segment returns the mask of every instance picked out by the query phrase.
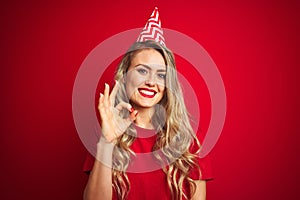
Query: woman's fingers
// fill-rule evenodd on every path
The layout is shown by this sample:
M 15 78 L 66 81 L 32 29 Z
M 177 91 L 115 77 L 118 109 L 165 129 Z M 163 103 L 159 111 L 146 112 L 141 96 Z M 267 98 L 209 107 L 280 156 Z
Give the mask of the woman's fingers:
M 112 106 L 114 106 L 117 92 L 119 88 L 119 85 L 117 80 L 115 80 L 115 86 L 114 86 L 110 95 L 110 102 Z
M 101 111 L 99 110 L 103 108 L 103 106 L 104 96 L 101 92 L 100 94 L 98 106 L 98 110 Z
M 128 110 L 130 114 L 128 118 L 126 119 L 132 122 L 133 121 L 136 119 L 138 112 L 137 110 L 133 110 L 135 109 L 128 103 L 124 102 L 120 102 L 116 107 L 116 108 L 119 112 L 124 109 L 127 109 Z
M 101 92 L 100 94 L 98 108 L 101 118 L 102 119 L 106 118 L 106 113 L 105 115 L 106 111 L 104 104 L 104 96 Z
M 117 110 L 120 111 L 124 109 L 126 109 L 130 112 L 133 112 L 134 110 L 132 106 L 128 103 L 124 102 L 120 102 L 116 107 Z
M 114 106 L 116 96 L 119 86 L 118 82 L 116 81 L 115 80 L 115 85 L 112 90 L 110 95 L 110 86 L 106 83 L 105 82 L 104 95 L 104 105 L 107 106 L 105 107 Z
M 133 110 L 135 111 L 131 112 L 128 118 L 128 120 L 130 120 L 132 122 L 136 120 L 138 113 L 138 111 L 137 110 Z
M 110 106 L 109 97 L 109 86 L 106 82 L 105 84 L 104 95 L 104 105 L 105 107 L 109 107 Z
M 99 102 L 98 108 L 100 113 L 101 119 L 101 125 L 103 134 L 105 138 L 109 141 L 113 141 L 118 137 L 124 133 L 124 132 L 128 127 L 136 118 L 138 113 L 130 104 L 125 102 L 121 102 L 115 107 L 114 108 L 115 99 L 119 88 L 119 84 L 117 81 L 110 94 L 110 89 L 109 85 L 105 83 L 105 86 L 103 94 L 100 93 Z M 128 111 L 130 115 L 126 118 L 122 118 L 124 117 L 120 115 L 120 111 L 124 110 L 124 109 Z

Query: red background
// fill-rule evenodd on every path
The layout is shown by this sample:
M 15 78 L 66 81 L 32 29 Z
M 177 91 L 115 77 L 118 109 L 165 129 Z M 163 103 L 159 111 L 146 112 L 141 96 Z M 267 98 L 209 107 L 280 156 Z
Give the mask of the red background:
M 226 122 L 219 141 L 211 153 L 213 163 L 215 180 L 208 183 L 208 199 L 299 199 L 299 133 L 297 124 L 299 120 L 299 90 L 297 81 L 299 74 L 299 34 L 300 4 L 295 1 L 281 1 L 274 1 L 198 1 L 180 1 L 141 3 L 143 1 L 122 1 L 109 3 L 97 1 L 18 1 L 1 2 L 0 9 L 1 35 L 1 65 L 0 69 L 1 83 L 1 185 L 0 199 L 82 199 L 82 193 L 88 177 L 81 172 L 86 151 L 77 134 L 72 117 L 72 90 L 76 74 L 81 64 L 90 51 L 102 41 L 115 34 L 128 29 L 143 27 L 155 5 L 159 7 L 163 26 L 186 34 L 198 41 L 209 53 L 217 65 L 225 83 L 228 104 Z

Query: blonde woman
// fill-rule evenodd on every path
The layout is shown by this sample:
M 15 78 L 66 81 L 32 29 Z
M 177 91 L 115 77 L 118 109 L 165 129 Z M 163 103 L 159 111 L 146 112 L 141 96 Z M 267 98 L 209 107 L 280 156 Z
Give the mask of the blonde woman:
M 90 171 L 89 179 L 85 189 L 84 200 L 109 199 L 174 199 L 178 200 L 185 199 L 193 199 L 202 200 L 206 199 L 206 180 L 211 179 L 211 172 L 206 161 L 197 157 L 199 152 L 200 144 L 195 133 L 193 132 L 185 105 L 179 82 L 177 78 L 174 56 L 168 48 L 155 41 L 150 40 L 143 42 L 136 42 L 124 56 L 117 70 L 115 77 L 116 83 L 111 92 L 109 85 L 105 85 L 104 93 L 100 95 L 98 107 L 101 119 L 102 134 L 97 146 L 96 160 L 86 165 L 86 171 Z M 147 159 L 144 158 L 147 153 Z

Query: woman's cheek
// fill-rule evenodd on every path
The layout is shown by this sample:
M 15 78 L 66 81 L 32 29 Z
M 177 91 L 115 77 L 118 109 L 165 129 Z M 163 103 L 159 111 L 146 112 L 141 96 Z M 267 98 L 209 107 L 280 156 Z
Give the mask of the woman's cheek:
M 138 75 L 132 80 L 132 84 L 135 89 L 137 89 L 137 88 L 142 86 L 145 82 L 145 78 L 142 77 Z
M 130 78 L 128 77 L 126 84 L 126 92 L 128 97 L 131 98 L 137 90 L 137 88 L 141 86 L 142 82 L 142 81 L 137 78 L 134 79 L 130 77 Z
M 160 85 L 158 86 L 159 92 L 164 92 L 165 88 L 165 86 Z

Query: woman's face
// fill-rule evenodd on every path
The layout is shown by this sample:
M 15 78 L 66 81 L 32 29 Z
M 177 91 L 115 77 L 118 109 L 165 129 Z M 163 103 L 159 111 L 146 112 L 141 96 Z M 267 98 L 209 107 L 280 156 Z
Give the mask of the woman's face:
M 135 107 L 144 108 L 150 108 L 157 104 L 162 98 L 164 94 L 165 86 L 166 70 L 166 66 L 163 58 L 161 54 L 157 51 L 153 49 L 144 49 L 136 54 L 133 58 L 127 72 L 126 79 L 125 77 L 126 91 L 127 95 Z

